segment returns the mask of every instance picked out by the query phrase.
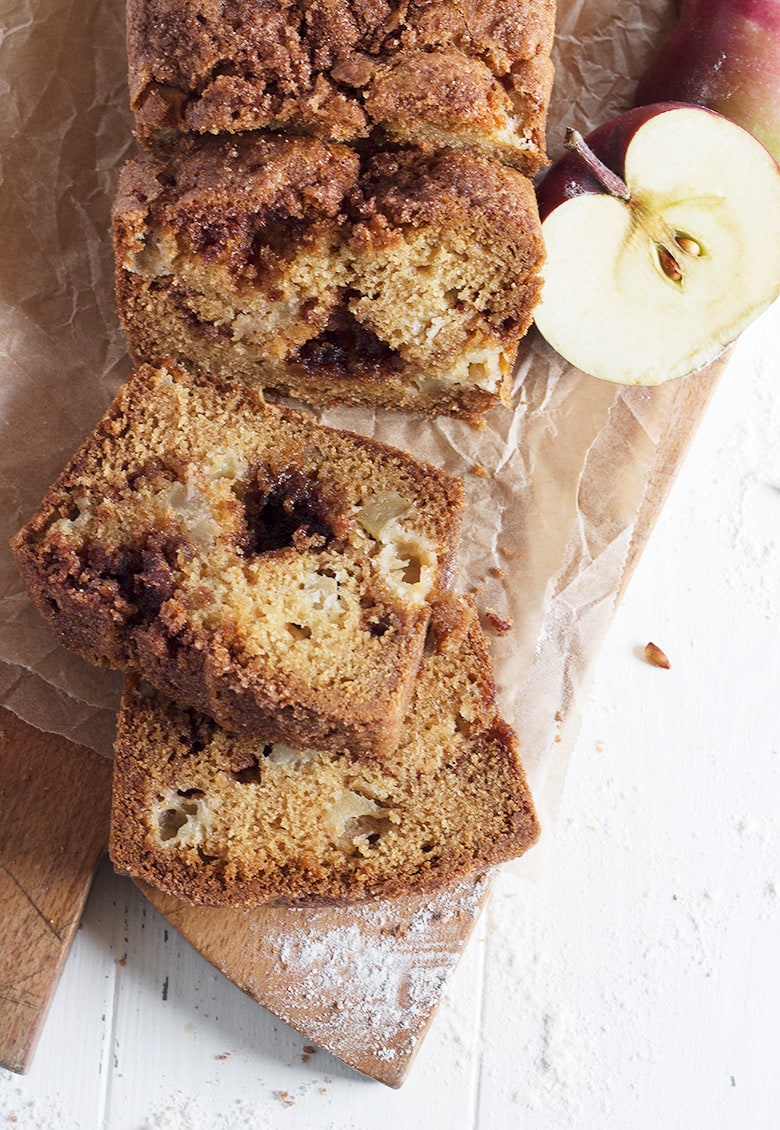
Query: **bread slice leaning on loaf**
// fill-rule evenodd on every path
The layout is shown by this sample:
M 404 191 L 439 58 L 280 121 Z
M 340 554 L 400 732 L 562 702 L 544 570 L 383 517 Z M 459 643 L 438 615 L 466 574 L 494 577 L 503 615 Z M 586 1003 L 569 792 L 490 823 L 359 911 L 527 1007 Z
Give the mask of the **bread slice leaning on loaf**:
M 42 616 L 62 643 L 94 663 L 137 672 L 168 695 L 215 718 L 230 731 L 263 732 L 270 741 L 386 756 L 395 748 L 420 662 L 433 598 L 447 585 L 460 531 L 462 483 L 402 452 L 357 435 L 320 426 L 303 414 L 265 404 L 245 386 L 197 380 L 174 364 L 138 370 L 48 494 L 37 514 L 13 541 L 18 568 Z
M 521 855 L 537 838 L 539 829 L 512 729 L 498 717 L 489 653 L 472 601 L 445 595 L 434 608 L 425 655 L 398 746 L 392 758 L 373 763 L 347 753 L 291 748 L 263 736 L 230 736 L 207 717 L 176 705 L 136 678 L 128 680 L 120 714 L 115 760 L 110 853 L 116 868 L 189 902 L 217 906 L 253 906 L 269 901 L 335 901 L 394 896 L 439 886 L 464 874 Z

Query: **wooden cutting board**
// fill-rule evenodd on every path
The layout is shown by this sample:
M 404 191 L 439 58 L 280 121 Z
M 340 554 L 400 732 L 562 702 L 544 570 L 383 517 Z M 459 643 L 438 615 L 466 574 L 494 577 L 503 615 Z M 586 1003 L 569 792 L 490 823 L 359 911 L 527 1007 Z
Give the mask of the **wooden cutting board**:
M 436 1011 L 446 979 L 462 954 L 489 892 L 489 877 L 478 876 L 432 898 L 415 897 L 352 908 L 266 908 L 249 912 L 194 908 L 144 886 L 144 893 L 186 939 L 230 979 L 311 1041 L 372 1078 L 394 1087 L 401 1085 Z M 25 1071 L 107 836 L 111 765 L 93 752 L 28 727 L 6 712 L 0 712 L 0 887 L 5 902 L 0 928 L 0 1063 L 16 1071 Z M 719 363 L 697 377 L 677 382 L 649 470 L 616 600 L 624 590 L 658 516 L 724 365 Z
M 108 836 L 111 767 L 107 760 L 94 752 L 28 726 L 6 710 L 0 708 L 0 902 L 3 908 L 0 920 L 0 1065 L 17 1072 L 27 1071 L 56 982 L 75 933 L 95 871 Z

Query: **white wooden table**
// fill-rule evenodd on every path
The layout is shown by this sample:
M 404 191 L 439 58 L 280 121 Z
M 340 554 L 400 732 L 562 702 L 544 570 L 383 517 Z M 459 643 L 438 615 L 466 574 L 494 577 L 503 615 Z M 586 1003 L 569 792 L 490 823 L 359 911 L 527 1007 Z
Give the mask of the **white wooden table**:
M 129 884 L 101 868 L 28 1076 L 0 1071 L 0 1125 L 35 1130 L 266 1130 L 382 1130 L 403 1127 L 450 1130 L 624 1130 L 772 1130 L 780 1124 L 780 385 L 780 310 L 774 309 L 746 335 L 729 367 L 602 649 L 556 827 L 545 829 L 542 873 L 536 880 L 504 871 L 406 1084 L 396 1092 L 356 1075 L 263 1011 L 190 949 Z M 653 668 L 640 655 L 650 638 L 667 651 L 671 669 Z

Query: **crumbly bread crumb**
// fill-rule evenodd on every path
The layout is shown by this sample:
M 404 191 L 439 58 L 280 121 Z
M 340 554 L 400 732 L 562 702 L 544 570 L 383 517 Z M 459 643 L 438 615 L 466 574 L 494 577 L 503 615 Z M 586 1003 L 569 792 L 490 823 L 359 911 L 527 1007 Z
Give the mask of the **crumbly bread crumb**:
M 550 58 L 555 20 L 555 0 L 417 0 L 399 5 L 373 0 L 234 0 L 227 6 L 217 0 L 128 0 L 127 31 L 130 94 L 138 138 L 146 145 L 165 145 L 184 132 L 214 133 L 277 130 L 308 134 L 321 139 L 353 142 L 375 135 L 406 144 L 465 147 L 512 165 L 532 176 L 545 162 L 545 128 L 553 75 Z
M 129 678 L 120 715 L 115 763 L 110 853 L 117 868 L 190 902 L 224 906 L 250 906 L 269 901 L 337 901 L 396 895 L 436 887 L 467 873 L 522 854 L 537 838 L 538 826 L 512 731 L 498 716 L 488 650 L 472 602 L 445 595 L 434 606 L 428 644 L 397 750 L 391 759 L 369 763 L 348 753 L 296 749 L 255 736 L 231 737 L 206 717 L 177 706 L 136 678 Z
M 184 141 L 167 158 L 139 157 L 123 169 L 113 213 L 119 314 L 136 361 L 158 363 L 169 354 L 206 373 L 317 404 L 345 403 L 478 418 L 506 396 L 519 341 L 530 324 L 540 292 L 544 252 L 535 197 L 528 178 L 495 162 L 463 152 L 405 150 L 362 158 L 352 149 L 308 139 L 247 135 Z
M 227 729 L 265 732 L 271 741 L 384 755 L 395 747 L 420 660 L 433 597 L 447 584 L 460 530 L 462 483 L 408 455 L 352 433 L 320 427 L 304 414 L 265 404 L 243 386 L 199 381 L 172 364 L 160 368 L 142 367 L 120 391 L 112 407 L 55 484 L 36 515 L 12 542 L 20 571 L 43 617 L 63 643 L 94 663 L 139 672 L 165 693 L 218 719 Z

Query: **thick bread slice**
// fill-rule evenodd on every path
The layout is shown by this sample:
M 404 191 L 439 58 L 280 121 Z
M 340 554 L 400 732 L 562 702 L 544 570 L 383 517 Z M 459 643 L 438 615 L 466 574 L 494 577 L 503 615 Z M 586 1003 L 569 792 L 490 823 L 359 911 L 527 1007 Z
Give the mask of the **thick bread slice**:
M 167 694 L 216 718 L 228 729 L 265 732 L 269 741 L 385 755 L 395 747 L 421 657 L 433 597 L 446 586 L 460 531 L 462 483 L 401 452 L 354 434 L 321 427 L 305 415 L 265 404 L 244 386 L 199 381 L 174 364 L 138 370 L 52 488 L 37 514 L 12 542 L 21 574 L 43 617 L 64 644 L 94 663 L 138 672 Z
M 413 150 L 376 153 L 365 159 L 345 145 L 326 144 L 309 138 L 249 135 L 184 140 L 165 158 L 139 156 L 122 169 L 113 213 L 118 311 L 135 360 L 155 364 L 172 355 L 199 371 L 315 404 L 341 403 L 478 419 L 508 397 L 519 341 L 530 325 L 541 291 L 540 272 L 544 254 L 536 200 L 530 180 L 515 170 L 473 154 L 445 149 L 429 155 Z
M 136 678 L 128 679 L 120 715 L 115 762 L 110 851 L 115 867 L 190 902 L 222 906 L 250 906 L 273 900 L 345 900 L 391 896 L 438 886 L 463 874 L 522 854 L 537 838 L 538 826 L 513 733 L 497 714 L 489 654 L 472 601 L 445 596 L 435 606 L 426 651 L 399 745 L 391 758 L 369 762 L 346 753 L 299 750 L 257 736 L 230 736 L 204 715 L 177 706 Z

